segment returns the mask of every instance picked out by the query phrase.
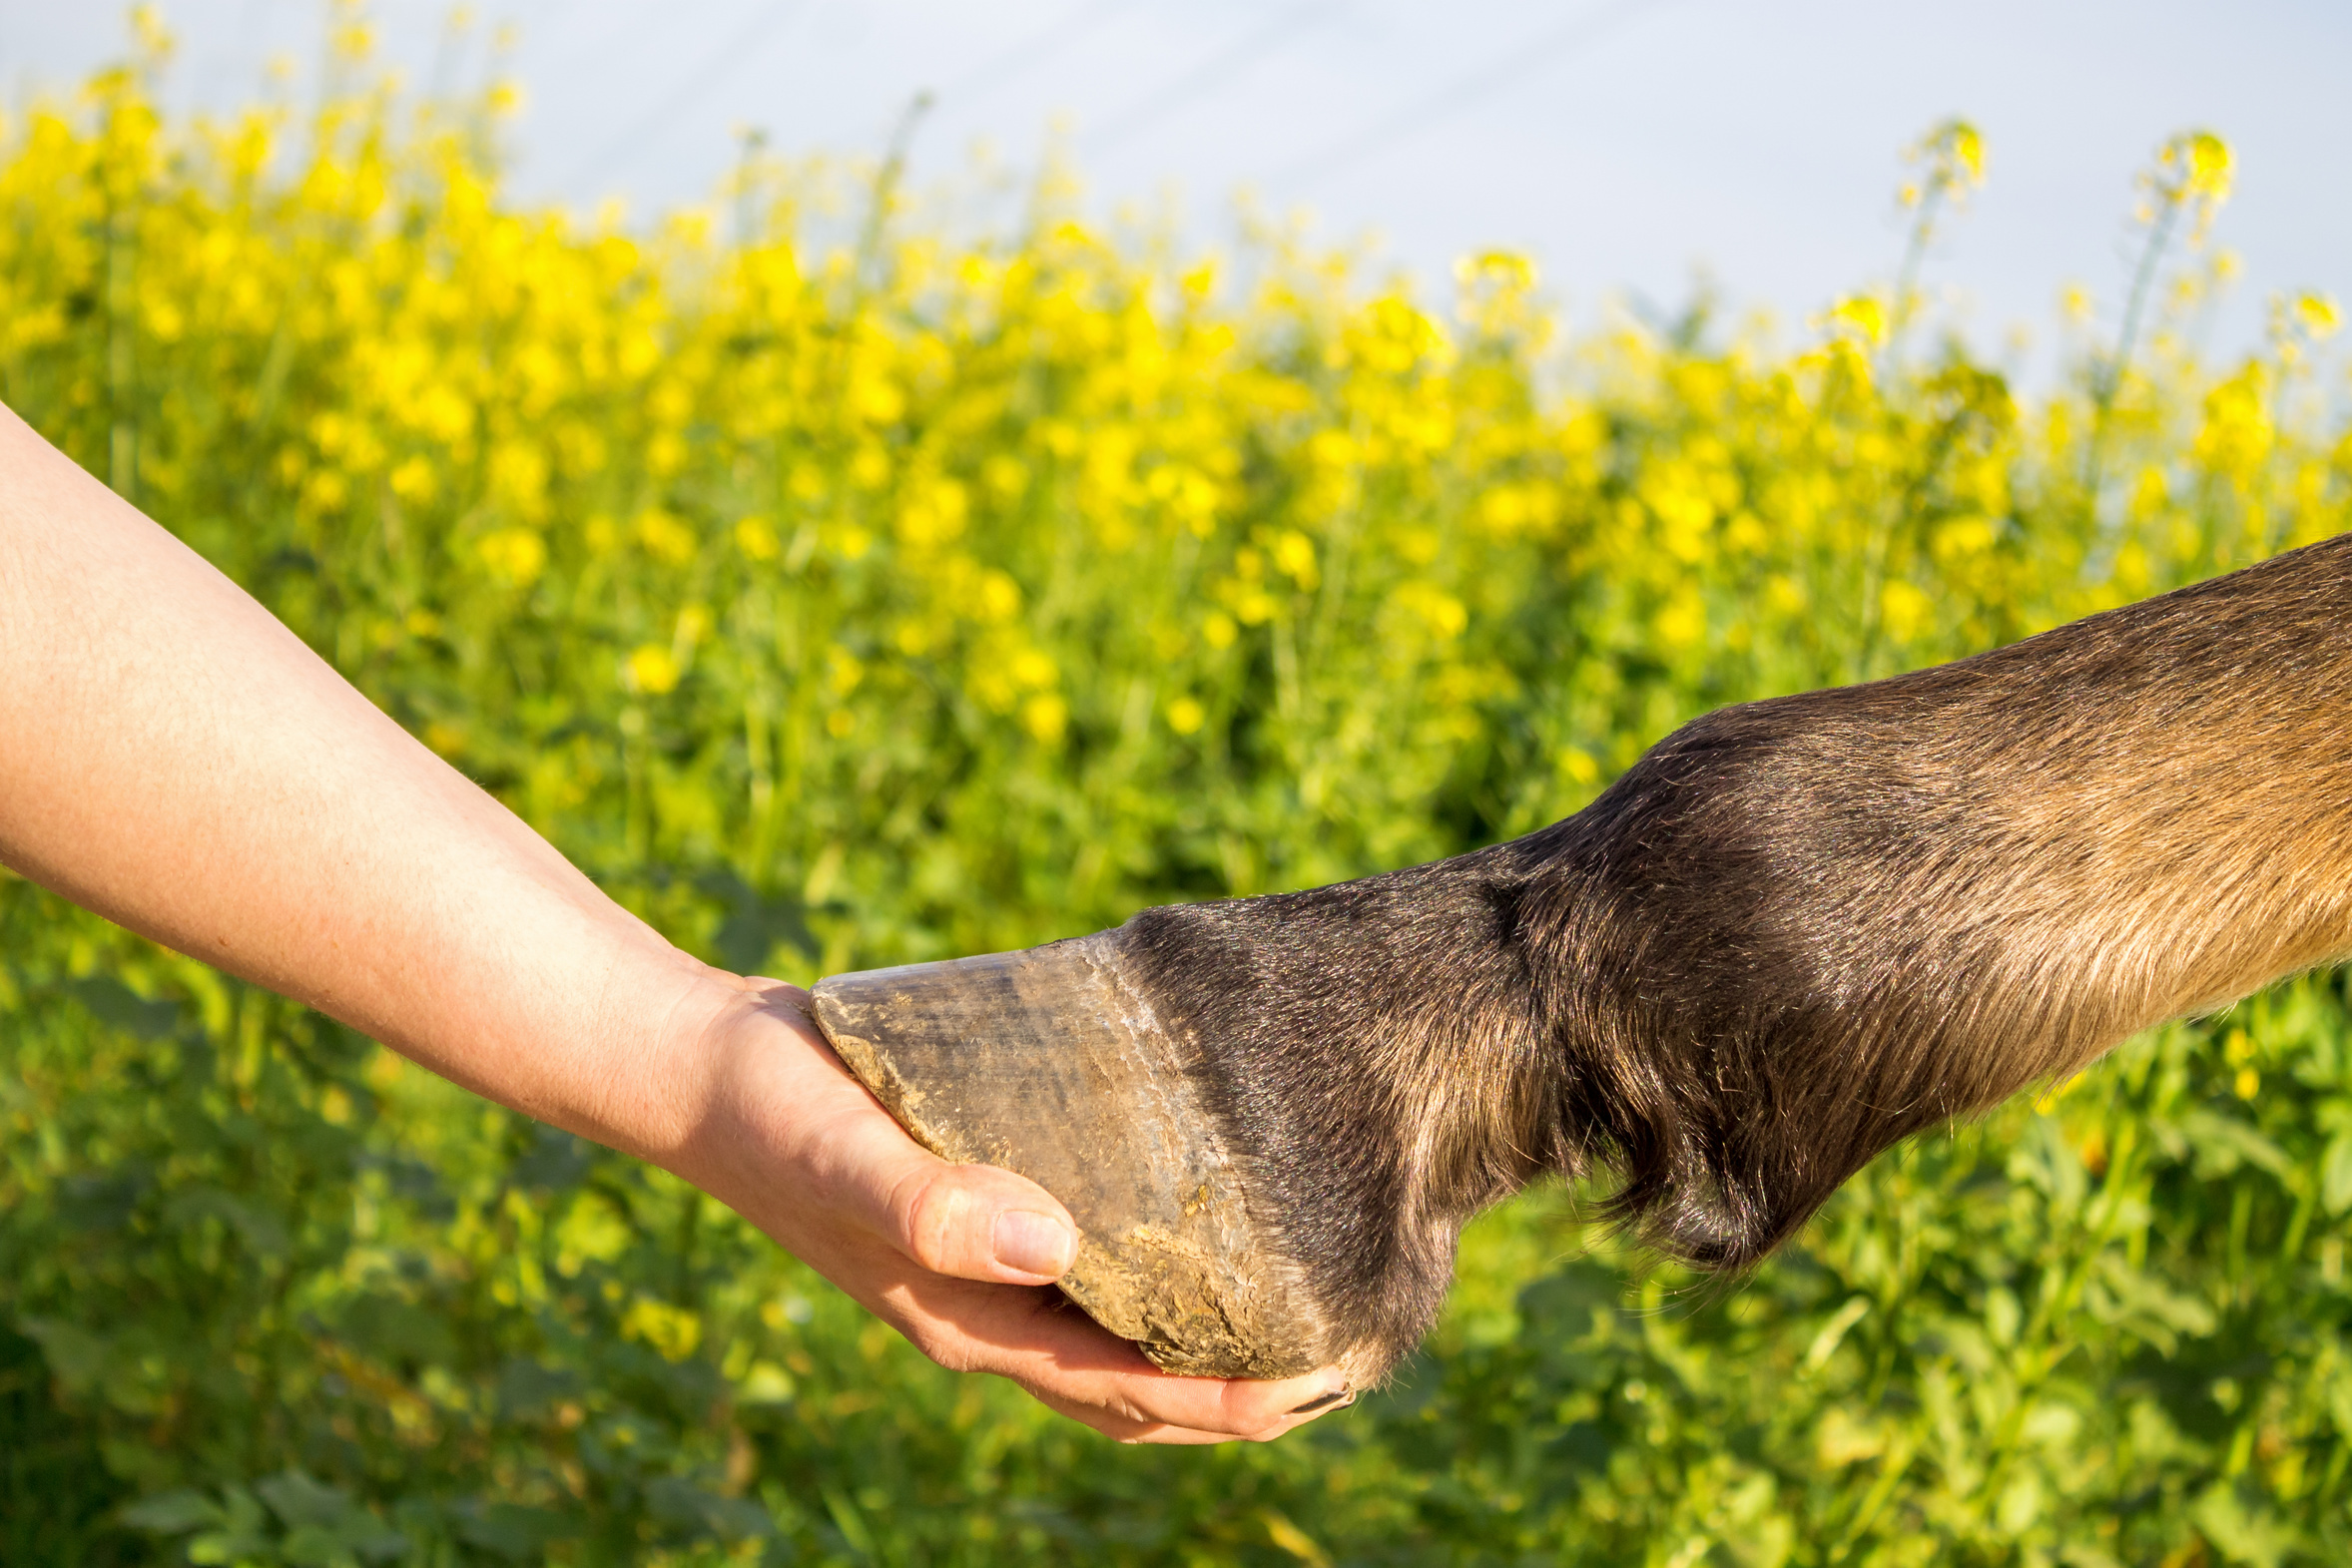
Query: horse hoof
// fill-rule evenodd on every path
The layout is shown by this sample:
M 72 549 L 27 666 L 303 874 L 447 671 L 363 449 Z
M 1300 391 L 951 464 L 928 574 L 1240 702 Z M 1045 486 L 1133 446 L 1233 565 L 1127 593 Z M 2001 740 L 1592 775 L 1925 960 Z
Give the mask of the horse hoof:
M 1281 1378 L 1313 1370 L 1321 1338 L 1289 1264 L 1274 1251 L 1194 1079 L 1146 1000 L 1121 975 L 1116 931 L 1025 950 L 838 975 L 814 987 L 815 1015 L 838 1053 L 913 1138 L 945 1160 L 1000 1166 L 1032 1179 L 1063 1203 L 1080 1229 L 1080 1251 L 1059 1286 L 1083 1309 L 1167 1371 L 1201 1376 Z

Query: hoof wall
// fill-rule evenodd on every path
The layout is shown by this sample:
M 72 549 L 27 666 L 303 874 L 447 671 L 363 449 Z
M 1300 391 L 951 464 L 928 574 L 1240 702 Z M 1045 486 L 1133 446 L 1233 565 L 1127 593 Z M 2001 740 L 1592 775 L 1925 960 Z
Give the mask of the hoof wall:
M 1096 1320 L 1139 1345 L 1159 1367 L 1191 1375 L 1268 1378 L 1296 1375 L 1321 1365 L 1322 1334 L 1306 1313 L 1291 1271 L 1252 1221 L 1240 1180 L 1175 1043 L 1166 1037 L 1146 1000 L 1120 979 L 1115 931 L 1023 951 L 841 975 L 814 988 L 817 1020 L 844 1060 L 919 1143 L 951 1162 L 993 1164 L 1031 1178 L 1062 1202 L 1080 1227 L 1080 1250 L 1060 1288 Z

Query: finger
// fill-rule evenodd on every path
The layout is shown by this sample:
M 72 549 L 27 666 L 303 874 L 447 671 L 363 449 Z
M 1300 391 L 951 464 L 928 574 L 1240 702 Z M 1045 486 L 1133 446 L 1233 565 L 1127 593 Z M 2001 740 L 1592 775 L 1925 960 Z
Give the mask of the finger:
M 1207 1445 L 1239 1441 L 1270 1442 L 1334 1409 L 1346 1408 L 1355 1398 L 1352 1393 L 1323 1410 L 1289 1416 L 1271 1426 L 1247 1432 L 1201 1430 L 1160 1422 L 1138 1421 L 1124 1415 L 1086 1405 L 1074 1403 L 1037 1390 L 1030 1390 L 1042 1403 L 1124 1444 Z
M 1313 1413 L 1292 1413 L 1268 1425 L 1247 1431 L 1209 1430 L 1144 1419 L 1096 1404 L 1071 1399 L 1055 1388 L 1031 1388 L 1026 1390 L 1049 1407 L 1122 1443 L 1201 1445 L 1240 1441 L 1271 1441 L 1333 1409 L 1345 1408 L 1356 1399 L 1352 1392 Z
M 1277 1440 L 1299 1427 L 1320 1418 L 1321 1413 L 1290 1418 L 1272 1427 L 1248 1433 L 1205 1431 L 1159 1423 L 1133 1423 L 1122 1418 L 1097 1415 L 1091 1419 L 1084 1411 L 1062 1411 L 1125 1444 L 1174 1445 L 1209 1445 L 1237 1442 L 1265 1443 Z M 1051 1400 L 1041 1401 L 1060 1409 Z
M 1280 1381 L 1175 1376 L 1155 1368 L 1133 1343 L 1114 1335 L 1050 1293 L 956 1287 L 951 1298 L 923 1290 L 911 1279 L 889 1294 L 893 1316 L 919 1349 L 951 1368 L 992 1371 L 1015 1380 L 1048 1403 L 1075 1415 L 1080 1407 L 1139 1426 L 1167 1426 L 1227 1439 L 1271 1434 L 1337 1405 L 1352 1391 L 1346 1371 L 1335 1366 Z
M 1064 1207 L 1030 1179 L 987 1165 L 950 1165 L 918 1150 L 915 1158 L 900 1158 L 886 1188 L 884 1232 L 909 1259 L 930 1272 L 958 1279 L 1025 1285 L 1045 1285 L 1060 1277 L 1075 1259 L 1079 1236 Z
M 1031 1393 L 1051 1409 L 1123 1444 L 1206 1445 L 1241 1440 L 1230 1434 L 1197 1432 L 1160 1423 L 1141 1422 L 1089 1406 L 1041 1394 Z
M 857 1217 L 923 1270 L 953 1279 L 1025 1286 L 1046 1285 L 1059 1278 L 1076 1258 L 1078 1232 L 1063 1206 L 1035 1182 L 1009 1171 L 982 1165 L 952 1165 L 915 1145 L 877 1104 L 874 1117 L 862 1117 L 843 1129 L 834 1152 L 849 1170 Z
M 798 1083 L 796 1124 L 808 1162 L 821 1178 L 826 1199 L 926 1271 L 960 1280 L 1030 1286 L 1050 1283 L 1064 1273 L 1076 1256 L 1078 1232 L 1066 1209 L 1033 1180 L 993 1166 L 950 1164 L 920 1147 L 852 1075 L 827 1043 L 810 1030 L 807 1045 L 826 1067 L 818 1081 Z
M 1040 1397 L 1073 1395 L 1125 1421 L 1206 1435 L 1212 1440 L 1267 1440 L 1352 1401 L 1354 1395 L 1334 1371 L 1275 1382 L 1181 1377 L 1151 1370 L 1111 1374 L 1108 1378 L 1081 1377 L 1052 1379 L 1049 1384 L 1022 1378 Z

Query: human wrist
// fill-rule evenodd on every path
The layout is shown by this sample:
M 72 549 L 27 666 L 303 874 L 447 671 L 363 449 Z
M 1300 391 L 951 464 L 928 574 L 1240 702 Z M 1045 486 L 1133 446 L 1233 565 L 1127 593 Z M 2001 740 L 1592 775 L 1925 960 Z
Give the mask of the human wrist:
M 720 1076 L 714 1057 L 715 1024 L 751 989 L 748 982 L 704 963 L 656 938 L 616 954 L 607 975 L 591 1036 L 596 1045 L 578 1058 L 566 1113 L 548 1118 L 601 1143 L 683 1175 L 680 1164 L 710 1118 Z
M 772 1097 L 767 1058 L 790 1043 L 782 1036 L 806 1018 L 792 1006 L 799 989 L 776 982 L 749 979 L 698 963 L 665 1008 L 652 1046 L 652 1065 L 642 1074 L 653 1102 L 650 1137 L 633 1152 L 721 1199 L 735 1204 L 760 1184 L 749 1180 L 760 1158 L 746 1145 L 765 1142 L 775 1119 L 761 1109 Z

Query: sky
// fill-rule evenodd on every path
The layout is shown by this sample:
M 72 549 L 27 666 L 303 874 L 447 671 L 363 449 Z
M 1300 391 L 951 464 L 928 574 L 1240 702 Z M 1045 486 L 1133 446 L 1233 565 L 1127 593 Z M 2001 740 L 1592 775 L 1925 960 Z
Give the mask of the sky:
M 2206 328 L 2218 354 L 2258 343 L 2271 293 L 2314 288 L 2352 299 L 2352 97 L 2337 80 L 2352 58 L 2352 6 L 2315 0 L 2241 0 L 2229 8 L 2171 0 L 477 0 L 468 29 L 452 34 L 447 5 L 381 0 L 364 9 L 385 57 L 411 84 L 473 89 L 494 74 L 518 80 L 525 98 L 510 134 L 512 192 L 590 212 L 616 197 L 638 218 L 709 198 L 753 128 L 779 153 L 879 154 L 919 92 L 933 98 L 910 138 L 909 186 L 976 190 L 974 150 L 985 147 L 1014 190 L 1057 136 L 1098 210 L 1176 211 L 1188 242 L 1230 250 L 1239 194 L 1337 244 L 1367 244 L 1439 298 L 1458 256 L 1498 247 L 1526 252 L 1573 324 L 1613 298 L 1678 308 L 1704 274 L 1734 310 L 1769 308 L 1792 334 L 1839 294 L 1892 277 L 1902 251 L 1899 151 L 1944 116 L 1969 116 L 1990 147 L 1989 182 L 1929 261 L 1923 279 L 1948 317 L 1992 350 L 2025 326 L 2043 363 L 2055 362 L 2058 293 L 2071 283 L 2089 290 L 2095 328 L 2112 333 L 2127 279 L 2133 174 L 2170 132 L 2210 126 L 2239 154 L 2238 186 L 2212 237 L 2242 258 L 2245 270 Z M 181 41 L 166 99 L 216 109 L 255 99 L 274 56 L 311 77 L 326 8 L 315 0 L 167 0 L 158 8 Z M 102 5 L 0 0 L 0 92 L 13 104 L 124 52 L 124 13 Z

